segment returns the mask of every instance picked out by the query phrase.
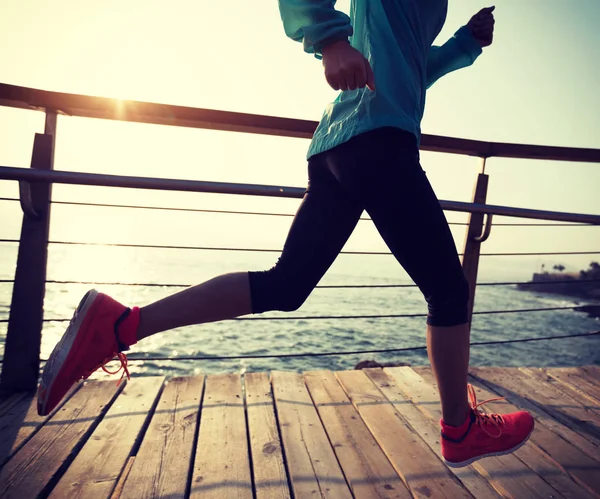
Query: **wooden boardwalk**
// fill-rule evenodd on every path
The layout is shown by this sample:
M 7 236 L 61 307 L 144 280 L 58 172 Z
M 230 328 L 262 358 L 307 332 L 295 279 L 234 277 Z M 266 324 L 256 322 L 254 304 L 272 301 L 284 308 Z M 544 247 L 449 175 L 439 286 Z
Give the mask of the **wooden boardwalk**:
M 117 387 L 115 381 L 90 381 L 77 386 L 63 404 L 47 417 L 37 417 L 33 394 L 19 394 L 0 398 L 0 498 L 107 498 L 303 498 L 423 498 L 504 497 L 585 498 L 600 497 L 600 366 L 577 368 L 472 368 L 471 379 L 480 400 L 504 395 L 507 400 L 486 405 L 487 412 L 503 412 L 523 408 L 533 412 L 537 426 L 529 442 L 512 455 L 484 459 L 456 471 L 444 465 L 439 452 L 439 403 L 430 369 L 405 367 L 334 372 L 326 371 L 299 373 L 283 372 L 198 376 L 167 379 L 160 377 L 137 377 Z

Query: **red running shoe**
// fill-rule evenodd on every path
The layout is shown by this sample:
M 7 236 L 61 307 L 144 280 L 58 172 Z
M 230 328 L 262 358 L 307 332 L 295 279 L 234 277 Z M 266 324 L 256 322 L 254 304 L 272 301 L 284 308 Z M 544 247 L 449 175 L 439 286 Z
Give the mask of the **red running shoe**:
M 442 454 L 447 465 L 456 468 L 465 466 L 483 457 L 496 456 L 512 453 L 522 446 L 529 439 L 534 427 L 534 420 L 530 413 L 523 411 L 506 414 L 485 414 L 477 408 L 485 403 L 505 399 L 502 397 L 488 400 L 478 403 L 474 388 L 469 383 L 468 390 L 471 403 L 471 409 L 465 423 L 460 427 L 451 427 L 440 421 L 442 427 L 441 438 Z
M 38 414 L 42 416 L 49 414 L 57 405 L 74 384 L 80 380 L 87 378 L 100 367 L 109 374 L 116 374 L 123 368 L 123 372 L 119 384 L 125 375 L 129 378 L 126 355 L 121 353 L 135 343 L 135 339 L 127 344 L 123 342 L 123 333 L 119 338 L 118 327 L 132 314 L 135 330 L 139 321 L 139 307 L 132 310 L 106 295 L 95 290 L 90 290 L 81 300 L 65 333 L 52 352 L 44 368 L 37 396 Z M 116 356 L 121 361 L 121 365 L 117 371 L 108 371 L 104 366 Z

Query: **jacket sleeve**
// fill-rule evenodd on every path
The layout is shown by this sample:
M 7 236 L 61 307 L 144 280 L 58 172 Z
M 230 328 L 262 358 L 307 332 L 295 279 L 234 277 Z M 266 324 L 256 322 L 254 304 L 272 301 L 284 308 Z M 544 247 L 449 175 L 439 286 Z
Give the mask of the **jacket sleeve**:
M 482 52 L 482 48 L 473 36 L 469 28 L 463 25 L 455 34 L 451 39 L 441 46 L 432 46 L 429 52 L 426 69 L 427 83 L 427 88 L 431 87 L 439 78 L 451 72 L 471 65 Z
M 322 47 L 334 41 L 347 39 L 353 32 L 349 16 L 333 8 L 337 0 L 279 0 L 279 8 L 286 35 L 295 41 L 302 42 L 305 52 L 313 54 L 318 58 L 322 58 Z

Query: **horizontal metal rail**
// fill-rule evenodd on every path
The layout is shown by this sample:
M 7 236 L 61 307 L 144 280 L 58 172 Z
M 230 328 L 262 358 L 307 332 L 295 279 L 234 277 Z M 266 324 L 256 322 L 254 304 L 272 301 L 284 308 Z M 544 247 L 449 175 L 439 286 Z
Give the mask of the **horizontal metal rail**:
M 181 284 L 171 283 L 167 284 L 155 283 L 134 283 L 112 282 L 86 281 L 46 280 L 46 284 L 76 284 L 91 285 L 114 286 L 154 287 L 167 287 L 186 288 L 194 285 L 194 283 L 190 284 Z M 495 286 L 553 284 L 571 284 L 600 283 L 600 279 L 572 279 L 570 280 L 552 280 L 535 282 L 529 281 L 491 282 L 486 282 L 476 283 L 477 286 Z M 418 286 L 415 284 L 366 284 L 360 285 L 317 285 L 315 289 L 360 289 L 383 288 L 412 288 Z M 10 283 L 15 280 L 4 280 L 0 279 L 0 283 Z
M 244 195 L 287 198 L 302 198 L 306 192 L 304 188 L 249 184 L 244 184 L 158 178 L 124 176 L 61 171 L 46 171 L 23 168 L 0 166 L 0 179 L 35 182 L 48 182 L 68 184 L 178 191 Z M 583 214 L 538 210 L 452 201 L 440 201 L 442 208 L 451 211 L 490 214 L 511 217 L 581 223 L 600 225 L 600 215 Z
M 175 357 L 131 355 L 127 357 L 128 362 L 159 361 L 204 361 L 254 359 L 269 358 L 292 358 L 315 357 L 356 355 L 382 353 L 393 353 L 425 350 L 428 348 L 424 345 L 422 346 L 404 347 L 392 349 L 368 349 L 349 351 L 309 352 L 274 354 L 251 354 L 229 355 L 225 356 L 215 355 L 180 356 Z M 469 346 L 484 346 L 558 340 L 588 337 L 596 337 L 600 335 L 600 330 L 586 333 L 537 337 L 532 337 L 508 340 L 495 340 L 475 342 L 471 342 Z M 47 362 L 49 359 L 41 359 L 40 362 Z M 0 364 L 4 361 L 0 358 Z
M 263 216 L 286 217 L 294 217 L 295 213 L 258 212 L 252 211 L 243 211 L 174 207 L 140 205 L 81 202 L 52 200 L 51 204 L 74 206 L 82 206 L 131 209 L 154 210 L 200 213 Z M 495 222 L 494 227 L 592 227 L 595 225 L 580 223 L 509 223 Z M 468 222 L 449 222 L 449 225 L 458 226 L 468 226 Z M 10 201 L 19 202 L 19 198 L 0 197 L 0 201 Z M 370 217 L 361 217 L 360 221 L 371 221 Z
M 385 314 L 363 315 L 340 315 L 318 316 L 292 316 L 270 317 L 241 317 L 223 320 L 223 322 L 228 321 L 282 321 L 305 320 L 320 320 L 329 319 L 342 320 L 349 319 L 353 320 L 362 319 L 376 319 L 399 318 L 413 318 L 426 317 L 427 313 L 415 313 L 411 314 Z M 473 312 L 473 315 L 489 315 L 500 314 L 523 313 L 571 310 L 578 310 L 582 306 L 566 306 L 564 307 L 547 307 L 520 309 L 497 310 L 481 311 Z M 69 322 L 72 318 L 51 318 L 42 320 L 46 323 L 51 322 Z M 8 319 L 1 319 L 0 323 L 8 322 Z
M 49 240 L 48 245 L 62 245 L 85 246 L 135 248 L 150 249 L 170 249 L 181 250 L 214 251 L 249 252 L 268 253 L 281 253 L 282 249 L 268 248 L 247 248 L 225 247 L 197 246 L 173 245 L 137 244 L 129 243 L 108 243 L 94 242 L 72 241 L 55 241 Z M 569 252 L 514 252 L 492 253 L 480 253 L 480 256 L 490 257 L 507 256 L 557 256 L 580 255 L 595 255 L 600 254 L 600 251 L 573 251 Z M 388 251 L 341 251 L 340 254 L 349 255 L 391 256 L 393 254 Z M 0 239 L 0 243 L 19 243 L 18 239 Z M 458 253 L 458 256 L 463 256 L 463 253 Z
M 72 94 L 48 91 L 0 83 L 0 105 L 10 107 L 43 111 L 50 110 L 64 115 L 186 127 L 210 129 L 311 139 L 318 123 L 314 121 L 188 107 Z M 501 143 L 455 138 L 424 134 L 421 138 L 420 150 L 474 156 L 484 158 L 496 157 L 600 163 L 600 150 L 592 149 Z
M 404 347 L 392 349 L 368 349 L 349 351 L 309 352 L 274 354 L 247 354 L 220 356 L 221 355 L 206 355 L 188 356 L 168 357 L 147 355 L 149 356 L 133 355 L 127 357 L 128 362 L 159 361 L 200 361 L 233 360 L 250 359 L 273 358 L 294 358 L 313 357 L 336 356 L 359 355 L 381 353 L 392 353 L 427 350 L 427 346 L 422 346 Z M 588 337 L 596 337 L 600 335 L 600 331 L 591 331 L 593 332 L 564 335 L 559 335 L 539 337 L 532 337 L 508 340 L 496 340 L 475 342 L 471 342 L 469 346 L 484 346 L 546 341 L 552 341 L 562 339 L 568 339 Z M 47 362 L 47 359 L 41 359 L 41 362 Z M 0 364 L 4 361 L 0 358 Z
M 220 214 L 246 215 L 261 216 L 290 217 L 294 217 L 295 213 L 256 212 L 252 211 L 246 211 L 224 210 L 174 207 L 159 206 L 137 205 L 106 203 L 99 203 L 66 201 L 52 200 L 51 204 L 74 206 L 105 207 L 112 208 L 158 210 L 184 212 Z M 594 227 L 594 225 L 578 223 L 510 223 L 494 222 L 494 228 L 501 227 Z M 0 201 L 8 201 L 19 202 L 19 198 L 0 197 Z M 448 222 L 452 226 L 468 226 L 468 222 Z M 365 221 L 371 221 L 370 217 L 362 217 L 358 220 Z
M 182 284 L 172 283 L 138 283 L 116 282 L 90 281 L 54 280 L 47 280 L 45 284 L 76 285 L 105 286 L 153 287 L 176 288 L 186 288 L 195 285 L 195 283 Z M 478 286 L 489 286 L 538 285 L 577 284 L 596 283 L 600 283 L 600 279 L 572 279 L 568 280 L 526 281 L 490 282 L 481 282 L 475 284 Z M 374 289 L 397 288 L 416 288 L 417 284 L 350 284 L 348 285 L 317 285 L 315 289 Z M 0 284 L 7 284 L 14 283 L 14 279 L 0 279 Z
M 135 205 L 104 203 L 77 202 L 69 201 L 60 201 L 52 200 L 51 203 L 59 205 L 82 206 L 109 208 L 138 209 L 184 212 L 219 214 L 246 215 L 263 216 L 286 217 L 292 218 L 296 213 L 285 213 L 263 212 L 224 210 L 174 207 Z M 0 201 L 12 201 L 19 202 L 19 198 L 8 198 L 0 197 Z M 450 222 L 449 225 L 453 225 L 468 226 L 468 222 Z M 361 217 L 359 221 L 372 221 L 367 217 Z M 591 225 L 587 224 L 575 224 L 575 226 L 580 225 L 587 227 Z M 574 226 L 574 224 L 560 224 L 567 226 Z M 550 224 L 539 224 L 548 226 Z

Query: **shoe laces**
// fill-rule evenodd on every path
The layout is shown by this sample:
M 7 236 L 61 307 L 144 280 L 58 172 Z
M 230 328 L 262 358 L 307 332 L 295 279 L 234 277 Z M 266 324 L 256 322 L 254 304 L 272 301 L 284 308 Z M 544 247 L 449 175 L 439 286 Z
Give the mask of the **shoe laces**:
M 128 380 L 130 380 L 130 374 L 128 370 L 128 360 L 126 354 L 121 352 L 117 352 L 117 357 L 120 362 L 119 368 L 115 371 L 109 371 L 106 367 L 106 363 L 110 362 L 110 360 L 106 362 L 102 365 L 102 369 L 107 373 L 112 375 L 117 374 L 123 369 L 123 372 L 117 384 L 118 387 L 126 374 Z
M 471 408 L 475 416 L 477 425 L 489 436 L 493 438 L 499 438 L 502 434 L 502 427 L 505 422 L 502 415 L 493 413 L 494 414 L 487 414 L 477 408 L 487 403 L 506 399 L 503 397 L 493 398 L 478 403 L 474 387 L 470 383 L 467 386 Z M 487 428 L 488 426 L 492 426 L 497 429 L 497 433 L 491 433 Z
M 123 369 L 123 373 L 117 383 L 118 387 L 126 374 L 128 380 L 130 380 L 130 374 L 128 368 L 128 360 L 126 355 L 122 352 L 116 352 L 117 359 L 121 362 L 119 368 L 114 371 L 111 371 L 106 368 L 106 365 L 114 359 L 114 357 L 107 358 L 98 363 L 94 368 L 89 370 L 84 373 L 82 377 L 86 379 L 94 372 L 100 367 L 105 372 L 112 375 L 117 374 Z

